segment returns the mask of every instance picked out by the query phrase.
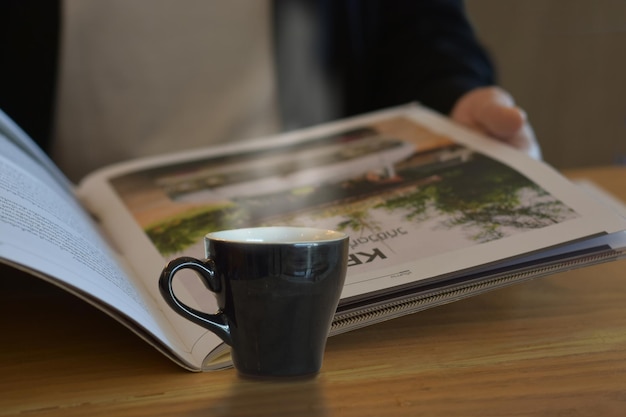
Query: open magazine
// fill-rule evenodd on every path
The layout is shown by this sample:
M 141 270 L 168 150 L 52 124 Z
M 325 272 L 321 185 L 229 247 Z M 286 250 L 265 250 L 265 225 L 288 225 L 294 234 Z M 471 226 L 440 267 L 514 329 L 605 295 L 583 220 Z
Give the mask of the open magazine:
M 597 202 L 545 164 L 455 124 L 444 117 L 417 105 L 408 105 L 298 131 L 241 143 L 137 160 L 98 170 L 74 187 L 19 128 L 0 112 L 0 260 L 44 279 L 80 297 L 114 317 L 180 365 L 195 372 L 229 367 L 228 349 L 217 336 L 183 318 L 169 308 L 158 292 L 158 278 L 167 260 L 183 255 L 204 257 L 203 236 L 210 231 L 253 226 L 296 225 L 341 230 L 351 235 L 348 274 L 331 333 L 336 334 L 554 272 L 616 259 L 626 255 L 626 219 Z M 190 306 L 209 312 L 217 311 L 216 299 L 191 272 L 178 278 L 176 292 Z

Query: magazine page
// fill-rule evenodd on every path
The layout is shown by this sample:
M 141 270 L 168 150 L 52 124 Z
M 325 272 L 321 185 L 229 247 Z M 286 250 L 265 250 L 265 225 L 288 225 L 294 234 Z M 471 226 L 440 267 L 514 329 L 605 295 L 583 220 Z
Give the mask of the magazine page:
M 73 197 L 73 185 L 50 159 L 7 114 L 0 110 L 0 133 L 4 135 L 4 140 L 11 143 L 36 163 L 34 168 L 39 172 L 38 178 L 45 182 L 52 187 Z
M 584 195 L 578 188 L 547 165 L 531 159 L 517 151 L 464 128 L 431 111 L 413 104 L 307 129 L 233 145 L 197 150 L 117 165 L 91 175 L 81 185 L 79 194 L 100 219 L 126 254 L 141 248 L 142 254 L 130 255 L 130 260 L 148 256 L 156 260 L 143 264 L 142 276 L 147 277 L 153 293 L 157 293 L 157 257 L 164 260 L 183 255 L 203 257 L 203 235 L 214 230 L 266 225 L 302 225 L 346 231 L 351 235 L 348 276 L 342 297 L 348 299 L 472 268 L 590 237 L 624 230 L 624 220 Z M 207 290 L 192 291 L 197 303 L 209 311 L 215 308 L 215 300 Z M 191 278 L 183 283 L 191 288 L 200 284 Z M 133 227 L 140 232 L 129 240 L 128 230 Z
M 121 258 L 101 236 L 91 218 L 64 184 L 60 184 L 50 177 L 50 172 L 13 140 L 0 133 L 0 261 L 28 271 L 73 293 L 113 316 L 152 343 L 156 340 L 160 342 L 156 346 L 166 353 L 178 351 L 179 360 L 189 367 L 198 367 L 203 357 L 194 358 L 190 350 L 186 347 L 154 301 L 143 294 L 142 284 L 134 278 L 134 274 Z

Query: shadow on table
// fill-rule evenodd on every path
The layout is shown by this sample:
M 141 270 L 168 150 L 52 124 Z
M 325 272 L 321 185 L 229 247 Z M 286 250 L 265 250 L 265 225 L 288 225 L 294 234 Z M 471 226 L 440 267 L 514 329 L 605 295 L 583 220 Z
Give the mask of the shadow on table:
M 252 416 L 256 417 L 273 416 L 323 417 L 329 415 L 320 380 L 318 379 L 276 381 L 250 380 L 240 378 L 234 381 L 228 394 L 208 407 L 185 414 L 185 417 L 216 416 Z

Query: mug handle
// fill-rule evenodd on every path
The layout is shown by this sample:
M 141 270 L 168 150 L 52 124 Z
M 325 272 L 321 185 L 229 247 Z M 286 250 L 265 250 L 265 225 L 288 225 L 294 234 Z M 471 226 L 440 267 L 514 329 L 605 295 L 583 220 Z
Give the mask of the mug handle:
M 230 346 L 232 341 L 230 329 L 227 319 L 223 312 L 219 312 L 216 314 L 209 314 L 190 307 L 181 301 L 175 294 L 173 288 L 173 279 L 175 274 L 183 269 L 190 269 L 196 272 L 208 289 L 215 293 L 221 292 L 221 285 L 219 280 L 215 275 L 215 267 L 212 259 L 206 259 L 203 261 L 190 257 L 179 257 L 169 262 L 162 271 L 159 281 L 159 289 L 162 296 L 171 308 L 182 316 L 203 327 L 213 332 Z

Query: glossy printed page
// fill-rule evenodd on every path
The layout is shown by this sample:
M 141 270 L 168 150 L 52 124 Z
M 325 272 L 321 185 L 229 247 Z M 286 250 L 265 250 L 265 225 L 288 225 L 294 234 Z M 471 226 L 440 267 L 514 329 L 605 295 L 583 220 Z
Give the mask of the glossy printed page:
M 116 253 L 100 234 L 96 225 L 74 197 L 68 194 L 67 190 L 48 177 L 49 173 L 5 136 L 0 133 L 0 260 L 32 272 L 80 296 L 116 318 L 136 331 L 138 326 L 142 329 L 139 334 L 148 333 L 172 350 L 185 352 L 182 344 L 172 330 L 167 331 L 167 322 L 152 300 L 144 295 L 141 284 L 137 285 L 132 272 L 126 267 L 122 257 Z M 190 353 L 182 353 L 183 358 Z
M 405 106 L 239 145 L 208 149 L 142 160 L 111 167 L 92 176 L 81 187 L 82 194 L 91 196 L 94 207 L 116 201 L 111 212 L 127 211 L 127 222 L 141 226 L 143 235 L 164 258 L 188 254 L 198 257 L 203 254 L 202 236 L 207 232 L 243 227 L 278 225 L 306 226 L 346 231 L 351 237 L 350 265 L 343 297 L 354 297 L 486 265 L 605 233 L 617 232 L 626 228 L 624 220 L 592 199 L 550 167 L 508 147 L 452 123 L 447 119 L 419 106 Z

